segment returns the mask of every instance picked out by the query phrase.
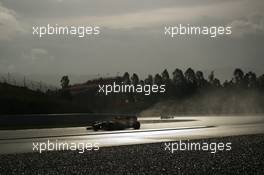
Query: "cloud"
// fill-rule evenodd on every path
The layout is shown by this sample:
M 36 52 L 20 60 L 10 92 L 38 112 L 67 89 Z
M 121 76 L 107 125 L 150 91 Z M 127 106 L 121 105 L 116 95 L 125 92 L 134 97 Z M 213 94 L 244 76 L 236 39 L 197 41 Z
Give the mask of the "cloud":
M 23 31 L 23 30 L 19 23 L 17 19 L 16 14 L 14 11 L 4 7 L 0 2 L 0 40 L 9 40 L 18 32 Z
M 236 20 L 235 20 L 229 25 L 232 26 L 233 34 L 233 36 L 238 37 L 243 37 L 249 35 L 264 35 L 264 14 L 258 13 L 253 13 L 243 18 Z
M 38 61 L 42 61 L 40 62 L 47 60 L 51 60 L 51 62 L 54 58 L 54 56 L 51 56 L 48 51 L 42 48 L 33 48 L 31 49 L 27 52 L 25 53 L 24 51 L 22 54 L 22 58 L 25 60 L 29 61 L 31 63 L 36 63 Z
M 247 37 L 242 41 L 227 37 L 213 41 L 202 38 L 178 39 L 163 38 L 164 26 L 175 25 L 180 23 L 194 25 L 226 25 L 237 21 L 243 24 L 248 23 L 251 29 L 252 23 L 261 26 L 258 21 L 263 21 L 256 16 L 251 20 L 244 17 L 256 11 L 261 11 L 264 6 L 263 0 L 225 0 L 221 1 L 211 0 L 189 0 L 185 1 L 177 0 L 144 0 L 140 2 L 127 0 L 117 0 L 113 1 L 105 0 L 100 1 L 94 0 L 85 1 L 81 0 L 63 0 L 61 4 L 58 0 L 30 0 L 16 1 L 8 0 L 2 2 L 0 13 L 9 14 L 9 23 L 22 25 L 23 29 L 27 29 L 28 33 L 24 35 L 19 34 L 9 42 L 0 42 L 0 71 L 8 72 L 7 68 L 26 74 L 62 74 L 66 73 L 79 74 L 104 74 L 109 73 L 115 75 L 117 71 L 122 72 L 137 72 L 143 76 L 149 73 L 157 73 L 166 68 L 172 71 L 176 67 L 182 68 L 191 67 L 198 69 L 218 70 L 227 67 L 241 67 L 246 66 L 255 68 L 253 70 L 260 69 L 263 64 L 261 57 L 264 52 L 262 48 L 264 41 L 264 37 Z M 48 24 L 69 25 L 99 25 L 102 29 L 102 36 L 94 38 L 77 39 L 71 36 L 65 40 L 59 36 L 46 37 L 41 39 L 32 37 L 32 26 Z M 0 29 L 0 38 L 14 28 L 8 27 L 3 33 Z M 13 32 L 8 38 L 15 36 L 17 32 Z M 234 26 L 234 35 L 238 28 Z M 118 63 L 108 67 L 114 62 Z
M 119 14 L 105 15 L 86 15 L 67 17 L 53 17 L 51 21 L 51 19 L 43 19 L 38 21 L 44 24 L 49 22 L 55 24 L 72 25 L 85 25 L 83 24 L 100 25 L 98 26 L 114 29 L 125 29 L 142 28 L 159 27 L 164 25 L 182 23 L 188 24 L 198 23 L 203 20 L 208 18 L 213 19 L 223 19 L 223 20 L 235 17 L 235 19 L 243 13 L 246 6 L 246 0 L 239 1 L 233 0 L 235 1 L 225 1 L 221 3 L 210 3 L 202 5 L 192 5 L 178 6 L 174 5 L 170 7 L 163 7 L 143 10 L 139 11 L 127 12 Z
M 208 6 L 202 9 L 194 7 L 189 7 L 179 8 L 164 8 L 146 11 L 142 12 L 128 13 L 118 15 L 106 16 L 86 16 L 76 17 L 64 19 L 58 18 L 60 19 L 55 19 L 54 23 L 65 24 L 69 24 L 67 25 L 73 24 L 77 25 L 86 24 L 93 24 L 113 29 L 125 29 L 142 28 L 164 24 L 169 23 L 173 21 L 181 22 L 192 21 L 203 16 L 207 15 Z
M 44 58 L 48 56 L 49 58 L 48 53 L 46 50 L 38 48 L 35 48 L 31 50 L 30 57 L 32 60 L 38 60 Z

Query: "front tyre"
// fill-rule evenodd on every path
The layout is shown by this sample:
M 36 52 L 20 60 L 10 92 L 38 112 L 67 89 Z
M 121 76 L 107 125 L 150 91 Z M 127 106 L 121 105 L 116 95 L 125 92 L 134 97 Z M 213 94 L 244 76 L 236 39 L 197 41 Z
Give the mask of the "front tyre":
M 136 121 L 133 125 L 133 128 L 137 130 L 140 129 L 140 122 Z
M 96 131 L 100 130 L 99 129 L 99 127 L 97 126 L 93 126 L 93 130 Z

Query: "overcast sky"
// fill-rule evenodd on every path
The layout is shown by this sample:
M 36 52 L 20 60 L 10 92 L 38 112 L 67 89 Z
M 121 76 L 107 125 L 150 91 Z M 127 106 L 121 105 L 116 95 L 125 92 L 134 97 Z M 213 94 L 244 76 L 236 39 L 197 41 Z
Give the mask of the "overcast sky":
M 131 73 L 136 72 L 143 78 L 148 74 L 158 73 L 166 68 L 171 72 L 176 68 L 184 69 L 191 67 L 197 70 L 210 71 L 215 69 L 217 77 L 224 78 L 230 77 L 232 69 L 239 67 L 259 73 L 263 73 L 264 57 L 264 0 L 258 0 L 143 0 L 137 1 L 125 0 L 10 0 L 0 0 L 0 73 L 10 72 L 25 75 L 46 76 L 45 81 L 52 82 L 63 74 L 85 75 L 108 74 L 115 75 L 127 71 Z M 215 39 L 204 37 L 184 37 L 171 39 L 163 36 L 164 26 L 181 24 L 232 26 L 232 35 Z M 48 24 L 71 25 L 79 25 L 83 26 L 96 25 L 101 26 L 101 35 L 97 37 L 76 38 L 58 36 L 39 38 L 32 35 L 32 26 Z

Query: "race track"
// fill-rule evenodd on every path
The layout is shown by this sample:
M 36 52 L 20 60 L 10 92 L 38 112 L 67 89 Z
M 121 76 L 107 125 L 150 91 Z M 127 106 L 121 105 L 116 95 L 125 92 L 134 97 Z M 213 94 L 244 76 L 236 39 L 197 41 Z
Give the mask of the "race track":
M 139 118 L 141 125 L 141 130 L 104 131 L 95 132 L 82 127 L 63 128 L 43 129 L 13 130 L 4 130 L 0 131 L 0 154 L 31 152 L 33 151 L 33 142 L 46 142 L 48 139 L 50 142 L 83 143 L 97 143 L 100 147 L 139 144 L 172 141 L 193 139 L 208 138 L 227 136 L 243 135 L 264 133 L 264 116 L 194 116 L 190 117 L 176 117 L 172 119 L 164 120 L 160 120 L 160 117 L 151 117 Z

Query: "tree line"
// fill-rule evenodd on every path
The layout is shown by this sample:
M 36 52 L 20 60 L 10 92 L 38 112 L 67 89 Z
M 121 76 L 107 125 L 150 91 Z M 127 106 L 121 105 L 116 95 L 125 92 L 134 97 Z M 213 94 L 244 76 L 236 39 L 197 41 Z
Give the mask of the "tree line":
M 242 69 L 238 68 L 234 70 L 231 78 L 222 83 L 214 74 L 213 70 L 206 79 L 202 71 L 195 71 L 191 68 L 188 68 L 185 72 L 177 68 L 170 74 L 167 69 L 154 75 L 149 75 L 144 79 L 140 79 L 138 75 L 134 72 L 131 76 L 127 71 L 121 76 L 106 78 L 101 78 L 93 80 L 90 80 L 83 84 L 86 87 L 93 87 L 91 88 L 86 88 L 82 93 L 76 94 L 71 97 L 67 91 L 76 85 L 71 86 L 69 83 L 70 81 L 68 76 L 63 76 L 61 80 L 62 92 L 64 92 L 64 96 L 71 100 L 76 101 L 82 104 L 84 103 L 88 106 L 95 110 L 114 109 L 121 110 L 127 106 L 133 110 L 145 107 L 160 101 L 173 98 L 179 100 L 199 94 L 203 97 L 207 94 L 215 94 L 214 96 L 223 100 L 231 96 L 236 96 L 239 102 L 239 98 L 238 95 L 242 94 L 246 91 L 256 91 L 262 93 L 264 89 L 264 75 L 258 76 L 254 72 L 250 71 L 245 74 Z M 155 84 L 159 85 L 166 84 L 166 93 L 158 94 L 151 94 L 150 96 L 146 96 L 142 93 L 122 93 L 118 94 L 114 93 L 107 96 L 97 93 L 98 90 L 96 84 L 110 84 L 114 82 L 118 84 L 146 85 L 151 85 Z
M 180 69 L 176 68 L 172 73 L 172 77 L 166 68 L 161 74 L 158 73 L 154 76 L 150 75 L 146 78 L 142 80 L 135 72 L 130 76 L 129 72 L 125 72 L 123 76 L 119 77 L 115 77 L 114 79 L 116 83 L 131 84 L 135 85 L 139 84 L 144 85 L 152 85 L 154 84 L 159 85 L 163 84 L 167 86 L 166 87 L 167 93 L 177 95 L 182 95 L 195 92 L 196 90 L 203 89 L 229 88 L 251 89 L 255 89 L 262 90 L 264 89 L 264 74 L 258 77 L 255 72 L 250 71 L 245 74 L 242 69 L 238 68 L 234 70 L 232 78 L 230 80 L 226 80 L 222 83 L 218 78 L 216 78 L 213 70 L 209 75 L 206 80 L 202 71 L 197 71 L 195 72 L 192 68 L 188 68 L 185 72 Z M 69 77 L 66 75 L 61 78 L 60 82 L 62 89 L 66 89 L 70 86 L 70 82 Z M 99 84 L 104 82 L 107 79 L 101 78 L 97 80 L 90 80 L 85 83 L 88 85 L 95 82 Z
M 183 93 L 192 93 L 199 89 L 206 89 L 229 88 L 252 89 L 264 90 L 264 74 L 258 77 L 255 72 L 250 71 L 245 74 L 242 69 L 238 68 L 234 70 L 232 78 L 221 83 L 221 81 L 215 77 L 213 70 L 209 75 L 207 80 L 202 71 L 195 71 L 191 68 L 189 68 L 184 72 L 180 69 L 176 68 L 172 73 L 171 77 L 169 73 L 166 68 L 161 74 L 156 74 L 154 77 L 150 74 L 145 80 L 140 80 L 138 75 L 134 72 L 131 78 L 128 72 L 124 73 L 122 79 L 125 84 L 151 84 L 149 85 L 155 84 L 159 85 L 161 84 L 165 84 L 167 88 L 167 93 L 174 93 L 175 95 L 179 95 Z

